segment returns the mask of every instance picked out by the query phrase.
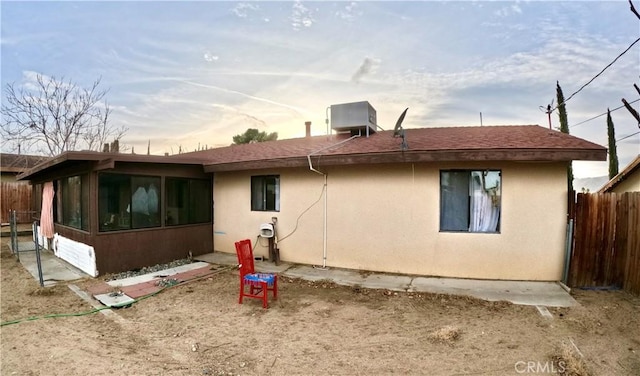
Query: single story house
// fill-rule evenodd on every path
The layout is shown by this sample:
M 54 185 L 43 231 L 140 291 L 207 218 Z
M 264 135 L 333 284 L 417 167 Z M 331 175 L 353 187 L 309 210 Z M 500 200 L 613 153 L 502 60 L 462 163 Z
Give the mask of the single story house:
M 226 147 L 189 154 L 202 160 L 205 172 L 212 173 L 215 208 L 213 243 L 216 251 L 234 253 L 234 241 L 249 237 L 256 243 L 255 253 L 266 255 L 267 242 L 257 236 L 262 223 L 275 223 L 280 258 L 288 262 L 385 272 L 467 278 L 521 280 L 561 280 L 564 265 L 568 193 L 567 168 L 572 160 L 606 160 L 605 147 L 562 133 L 534 125 L 406 129 L 403 140 L 392 131 L 369 133 L 361 131 Z
M 282 261 L 296 263 L 396 273 L 467 278 L 521 280 L 561 280 L 564 267 L 568 193 L 567 168 L 572 160 L 606 161 L 606 148 L 582 139 L 535 125 L 431 128 L 379 131 L 367 123 L 335 129 L 336 134 L 231 146 L 165 157 L 118 154 L 68 152 L 20 176 L 37 184 L 54 181 L 57 187 L 56 236 L 89 246 L 95 251 L 96 274 L 108 273 L 209 252 L 235 253 L 234 242 L 246 238 L 253 239 L 256 255 L 267 255 L 268 240 L 260 235 L 264 224 L 275 224 L 274 242 Z M 147 207 L 135 197 L 141 186 L 146 193 Z
M 640 154 L 628 164 L 624 169 L 606 183 L 597 193 L 607 193 L 611 192 L 618 193 L 640 191 Z

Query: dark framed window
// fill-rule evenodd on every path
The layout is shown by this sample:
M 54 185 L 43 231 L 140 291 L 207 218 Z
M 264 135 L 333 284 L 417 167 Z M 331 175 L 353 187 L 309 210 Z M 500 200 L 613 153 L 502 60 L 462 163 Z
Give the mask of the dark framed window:
M 211 222 L 212 214 L 212 197 L 211 184 L 210 180 L 166 177 L 165 182 L 166 208 L 165 219 L 166 226 L 204 223 Z
M 501 171 L 497 170 L 442 170 L 440 174 L 440 231 L 496 233 L 500 231 L 501 203 Z
M 160 177 L 138 176 L 103 173 L 98 175 L 98 192 L 99 200 L 98 207 L 100 224 L 98 230 L 103 231 L 126 230 L 161 226 L 160 215 L 161 210 L 160 203 L 161 193 L 160 189 L 161 183 Z
M 56 190 L 55 199 L 55 213 L 56 223 L 75 228 L 87 231 L 89 227 L 89 178 L 88 174 L 66 177 L 57 181 L 54 185 Z
M 278 175 L 266 175 L 264 176 L 251 176 L 251 211 L 280 211 L 280 179 Z

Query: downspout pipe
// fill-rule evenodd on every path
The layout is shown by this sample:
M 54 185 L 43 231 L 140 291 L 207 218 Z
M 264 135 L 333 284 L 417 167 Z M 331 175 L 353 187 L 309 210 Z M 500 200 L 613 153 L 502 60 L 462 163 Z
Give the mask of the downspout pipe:
M 319 153 L 326 150 L 337 146 L 359 137 L 361 136 L 361 131 L 360 133 L 349 138 L 332 145 L 322 148 L 311 153 L 307 155 L 308 162 L 310 171 L 314 172 L 318 174 L 323 175 L 324 179 L 323 186 L 324 191 L 323 214 L 323 259 L 322 268 L 325 269 L 326 267 L 327 251 L 327 195 L 328 191 L 327 178 L 327 173 L 321 171 L 314 168 L 312 163 L 311 156 Z

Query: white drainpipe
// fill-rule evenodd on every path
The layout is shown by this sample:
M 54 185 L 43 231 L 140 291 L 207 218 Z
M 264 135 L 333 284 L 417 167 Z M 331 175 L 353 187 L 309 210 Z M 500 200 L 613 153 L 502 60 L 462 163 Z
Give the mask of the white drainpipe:
M 328 191 L 327 178 L 327 174 L 314 168 L 312 164 L 311 157 L 313 155 L 342 144 L 361 136 L 361 134 L 358 134 L 332 145 L 322 148 L 307 155 L 308 162 L 310 171 L 323 175 L 324 179 L 324 188 L 323 229 L 323 258 L 322 269 L 326 268 L 327 250 L 327 197 Z

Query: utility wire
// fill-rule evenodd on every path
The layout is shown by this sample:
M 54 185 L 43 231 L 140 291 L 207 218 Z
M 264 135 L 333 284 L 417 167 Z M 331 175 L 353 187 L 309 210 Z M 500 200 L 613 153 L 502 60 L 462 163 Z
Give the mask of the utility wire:
M 640 134 L 640 131 L 638 131 L 634 133 L 621 138 L 616 140 L 616 142 L 621 141 L 636 135 Z
M 569 128 L 572 128 L 585 123 L 596 119 L 607 114 L 607 112 L 605 112 L 603 113 L 598 115 L 580 122 L 569 126 Z M 623 105 L 620 106 L 615 108 L 609 111 L 612 112 L 613 112 L 620 109 L 626 107 Z M 640 98 L 637 99 L 631 102 L 628 103 L 631 104 L 638 102 L 639 100 L 640 102 Z
M 638 38 L 626 49 L 621 53 L 611 62 L 606 66 L 597 74 L 581 87 L 567 98 L 565 99 L 563 103 L 558 103 L 556 107 L 550 111 L 555 111 L 560 106 L 564 104 L 570 100 L 574 96 L 581 91 L 592 82 L 597 78 L 607 69 L 617 61 L 621 57 L 627 52 L 637 43 L 640 41 L 640 38 Z

